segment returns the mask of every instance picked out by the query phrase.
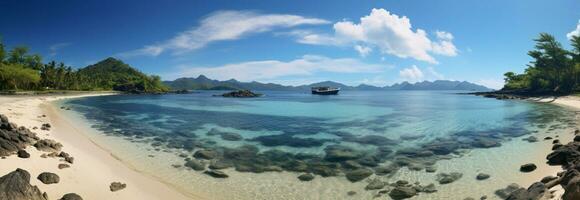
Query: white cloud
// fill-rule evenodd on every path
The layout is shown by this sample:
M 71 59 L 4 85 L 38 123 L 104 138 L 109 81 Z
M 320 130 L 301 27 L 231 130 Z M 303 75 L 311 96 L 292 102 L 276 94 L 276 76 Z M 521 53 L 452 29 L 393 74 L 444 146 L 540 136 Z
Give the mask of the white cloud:
M 427 70 L 431 79 L 436 80 L 444 80 L 445 78 L 446 77 L 442 74 L 438 72 L 432 67 L 428 67 Z
M 56 43 L 58 44 L 54 44 L 49 47 L 49 56 L 51 56 L 52 57 L 57 55 L 59 50 L 60 50 L 70 45 L 70 43 Z
M 365 57 L 372 52 L 372 49 L 368 47 L 359 45 L 355 45 L 354 47 L 357 52 L 359 52 L 359 54 L 361 57 Z
M 423 72 L 415 65 L 411 66 L 411 67 L 400 70 L 399 73 L 400 77 L 406 80 L 411 81 L 417 81 L 421 80 L 424 76 Z
M 228 64 L 220 66 L 209 67 L 181 66 L 177 73 L 164 75 L 164 78 L 171 79 L 186 76 L 196 76 L 202 74 L 220 80 L 227 80 L 233 78 L 242 81 L 260 81 L 276 79 L 283 77 L 306 76 L 311 76 L 318 72 L 349 73 L 372 73 L 381 72 L 384 66 L 363 63 L 356 59 L 348 58 L 330 58 L 322 56 L 310 55 L 306 55 L 301 58 L 289 61 L 270 60 L 258 61 L 253 61 L 238 63 Z
M 430 53 L 447 56 L 453 56 L 457 55 L 457 50 L 452 42 L 453 38 L 452 34 L 447 32 L 441 31 L 436 32 L 437 41 L 433 41 L 427 37 L 427 33 L 421 29 L 413 29 L 409 18 L 405 16 L 401 17 L 384 9 L 373 9 L 369 15 L 360 18 L 360 24 L 350 21 L 342 21 L 334 24 L 334 35 L 329 35 L 312 33 L 308 34 L 304 33 L 296 40 L 301 43 L 323 45 L 358 45 L 363 44 L 370 48 L 375 48 L 379 49 L 381 53 L 386 54 L 394 55 L 401 58 L 411 58 L 432 63 L 438 63 Z
M 577 24 L 576 29 L 572 31 L 566 35 L 568 39 L 571 39 L 573 35 L 574 36 L 580 36 L 580 19 Z
M 309 18 L 297 15 L 275 14 L 262 14 L 251 11 L 218 11 L 201 20 L 200 25 L 180 33 L 171 39 L 157 44 L 149 45 L 133 51 L 122 53 L 121 56 L 128 56 L 145 55 L 156 56 L 167 51 L 171 51 L 178 54 L 202 48 L 210 43 L 218 41 L 236 40 L 249 35 L 257 33 L 267 32 L 277 28 L 287 28 L 302 25 L 316 25 L 329 23 L 328 21 L 317 18 Z

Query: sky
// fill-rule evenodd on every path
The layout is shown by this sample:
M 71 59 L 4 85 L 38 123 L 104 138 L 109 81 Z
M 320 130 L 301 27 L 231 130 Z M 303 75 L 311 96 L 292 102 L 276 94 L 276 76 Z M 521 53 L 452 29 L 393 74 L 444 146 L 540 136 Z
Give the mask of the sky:
M 28 46 L 32 52 L 41 54 L 45 61 L 56 60 L 78 68 L 93 64 L 108 57 L 115 57 L 146 73 L 160 75 L 164 81 L 184 77 L 196 77 L 202 74 L 214 79 L 269 82 L 290 85 L 297 85 L 329 80 L 352 85 L 366 84 L 380 86 L 406 81 L 413 82 L 439 79 L 468 81 L 499 89 L 503 84 L 503 74 L 508 71 L 521 73 L 531 59 L 526 53 L 534 47 L 533 39 L 543 32 L 551 33 L 566 48 L 570 48 L 568 37 L 580 34 L 580 0 L 485 0 L 442 0 L 432 1 L 410 0 L 368 1 L 357 0 L 281 1 L 220 1 L 179 1 L 175 0 L 125 1 L 99 0 L 16 1 L 0 0 L 0 37 L 9 48 L 20 45 Z

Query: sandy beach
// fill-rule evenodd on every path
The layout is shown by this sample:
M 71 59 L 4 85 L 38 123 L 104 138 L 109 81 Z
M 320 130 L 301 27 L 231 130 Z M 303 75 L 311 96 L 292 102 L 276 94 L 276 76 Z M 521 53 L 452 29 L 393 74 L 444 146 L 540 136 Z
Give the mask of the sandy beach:
M 25 149 L 31 154 L 31 158 L 23 159 L 15 156 L 10 156 L 0 161 L 0 174 L 6 174 L 18 168 L 26 169 L 32 175 L 31 184 L 38 186 L 40 190 L 48 194 L 49 199 L 59 199 L 66 193 L 76 193 L 85 199 L 140 199 L 144 200 L 165 199 L 179 200 L 184 199 L 201 199 L 194 196 L 187 196 L 169 185 L 135 170 L 129 167 L 102 148 L 97 145 L 82 133 L 82 130 L 78 130 L 68 121 L 59 116 L 57 109 L 49 103 L 55 100 L 107 94 L 80 94 L 75 95 L 29 96 L 0 96 L 0 113 L 4 114 L 13 122 L 20 126 L 24 126 L 32 130 L 35 127 L 39 127 L 44 123 L 50 123 L 53 127 L 48 131 L 38 129 L 34 130 L 40 138 L 56 140 L 64 145 L 63 150 L 75 158 L 74 162 L 70 168 L 58 169 L 57 165 L 64 162 L 57 158 L 41 158 L 41 152 L 32 147 Z M 52 172 L 60 176 L 60 182 L 56 184 L 45 185 L 35 178 L 42 172 Z M 120 182 L 128 184 L 125 189 L 115 192 L 109 190 L 110 182 Z

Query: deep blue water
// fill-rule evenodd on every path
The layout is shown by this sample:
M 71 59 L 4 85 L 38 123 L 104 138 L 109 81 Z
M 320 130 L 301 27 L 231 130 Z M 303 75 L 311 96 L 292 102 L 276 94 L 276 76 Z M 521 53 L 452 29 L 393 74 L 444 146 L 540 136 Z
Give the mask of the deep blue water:
M 66 104 L 81 113 L 105 134 L 114 135 L 149 144 L 157 148 L 185 149 L 193 152 L 202 149 L 218 152 L 217 159 L 240 171 L 259 172 L 273 170 L 306 171 L 325 176 L 333 176 L 353 169 L 351 160 L 361 165 L 356 167 L 374 168 L 381 163 L 390 162 L 393 170 L 405 167 L 421 170 L 450 155 L 460 155 L 462 149 L 499 147 L 504 141 L 531 133 L 549 122 L 558 121 L 564 126 L 573 125 L 572 120 L 565 117 L 568 111 L 552 105 L 490 99 L 469 95 L 457 94 L 457 91 L 342 91 L 338 96 L 316 96 L 308 93 L 261 91 L 266 96 L 246 99 L 214 97 L 219 91 L 205 91 L 186 95 L 125 95 L 94 97 L 70 100 Z

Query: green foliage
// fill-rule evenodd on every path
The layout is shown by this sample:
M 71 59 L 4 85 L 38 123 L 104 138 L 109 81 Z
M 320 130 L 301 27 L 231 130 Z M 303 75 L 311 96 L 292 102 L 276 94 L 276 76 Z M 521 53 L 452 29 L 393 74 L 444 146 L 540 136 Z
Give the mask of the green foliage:
M 575 35 L 571 40 L 572 50 L 565 50 L 560 43 L 556 41 L 554 37 L 546 33 L 541 33 L 538 38 L 534 40 L 536 43 L 534 50 L 529 51 L 528 55 L 534 59 L 529 65 L 523 74 L 516 74 L 512 72 L 508 72 L 504 74 L 505 83 L 503 90 L 518 90 L 539 93 L 553 93 L 568 94 L 580 89 L 580 39 Z
M 28 54 L 28 48 L 20 46 L 12 49 L 6 57 L 6 51 L 3 44 L 0 41 L 0 90 L 83 90 L 87 91 L 91 90 L 114 90 L 135 93 L 159 93 L 168 91 L 168 89 L 161 81 L 160 76 L 149 76 L 114 58 L 109 58 L 90 66 L 76 70 L 62 63 L 57 64 L 54 60 L 43 65 L 41 56 L 36 54 Z

